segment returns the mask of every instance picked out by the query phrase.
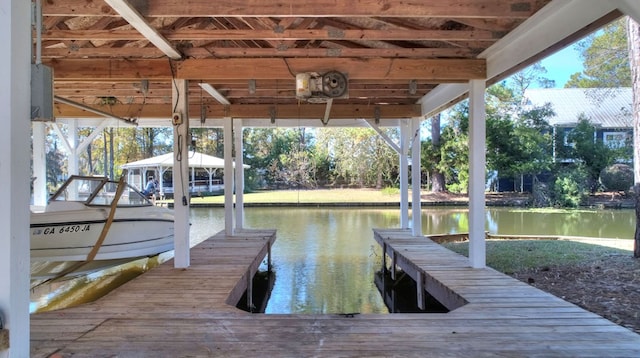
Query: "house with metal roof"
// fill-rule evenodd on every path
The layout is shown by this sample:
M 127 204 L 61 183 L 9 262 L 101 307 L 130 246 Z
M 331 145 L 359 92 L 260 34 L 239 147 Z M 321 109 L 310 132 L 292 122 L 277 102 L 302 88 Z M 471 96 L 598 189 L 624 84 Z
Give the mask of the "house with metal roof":
M 627 146 L 632 146 L 633 122 L 632 107 L 632 88 L 549 88 L 547 89 L 530 89 L 524 92 L 523 105 L 527 108 L 539 107 L 549 104 L 554 112 L 553 116 L 547 118 L 549 124 L 553 126 L 556 141 L 554 145 L 554 159 L 562 161 L 570 161 L 571 158 L 563 158 L 562 153 L 567 153 L 563 149 L 573 146 L 568 139 L 569 134 L 582 118 L 586 119 L 596 127 L 595 141 L 599 141 L 611 148 L 621 148 Z

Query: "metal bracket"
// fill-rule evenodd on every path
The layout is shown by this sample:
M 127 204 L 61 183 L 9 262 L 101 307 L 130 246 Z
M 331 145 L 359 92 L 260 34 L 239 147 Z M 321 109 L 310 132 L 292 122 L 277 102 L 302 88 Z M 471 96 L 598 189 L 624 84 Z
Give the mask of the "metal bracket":
M 270 120 L 271 124 L 275 124 L 276 118 L 276 111 L 275 107 L 271 106 L 269 109 Z
M 417 81 L 414 79 L 409 81 L 409 92 L 411 95 L 415 95 L 417 92 Z

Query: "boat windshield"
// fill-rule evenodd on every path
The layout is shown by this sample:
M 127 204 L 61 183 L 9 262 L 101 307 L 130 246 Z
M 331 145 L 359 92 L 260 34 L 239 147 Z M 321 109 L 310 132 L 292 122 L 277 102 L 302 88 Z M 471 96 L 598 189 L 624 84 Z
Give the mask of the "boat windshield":
M 71 201 L 82 202 L 88 205 L 93 205 L 106 206 L 111 205 L 115 197 L 118 182 L 110 180 L 104 177 L 71 176 L 50 199 L 50 202 L 57 201 Z M 145 206 L 153 204 L 134 188 L 125 183 L 126 185 L 118 202 L 118 206 Z

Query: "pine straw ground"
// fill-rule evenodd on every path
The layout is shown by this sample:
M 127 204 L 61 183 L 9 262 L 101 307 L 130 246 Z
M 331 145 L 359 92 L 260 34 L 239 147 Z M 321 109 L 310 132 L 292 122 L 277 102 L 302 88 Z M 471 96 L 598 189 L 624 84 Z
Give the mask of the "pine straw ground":
M 635 259 L 629 254 L 612 254 L 606 257 L 575 265 L 544 267 L 525 270 L 513 273 L 512 276 L 518 279 L 608 319 L 615 323 L 640 333 L 640 259 Z

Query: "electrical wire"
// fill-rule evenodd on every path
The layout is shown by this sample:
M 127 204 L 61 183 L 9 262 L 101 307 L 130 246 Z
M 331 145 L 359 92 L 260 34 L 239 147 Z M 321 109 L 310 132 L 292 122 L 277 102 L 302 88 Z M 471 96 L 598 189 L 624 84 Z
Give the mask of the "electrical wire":
M 171 75 L 176 94 L 173 110 L 172 112 L 175 113 L 180 99 L 180 91 L 176 81 L 176 77 L 171 58 L 168 58 Z M 182 134 L 178 133 L 177 140 L 177 149 L 176 158 L 177 162 L 182 163 L 183 157 L 182 151 L 184 138 Z M 182 185 L 180 189 L 182 196 L 182 203 L 184 207 L 188 205 L 187 197 L 184 188 L 184 175 L 181 163 L 179 173 Z M 175 124 L 175 131 L 182 124 Z M 174 194 L 175 192 L 175 186 L 174 188 Z M 174 201 L 175 203 L 175 196 Z

